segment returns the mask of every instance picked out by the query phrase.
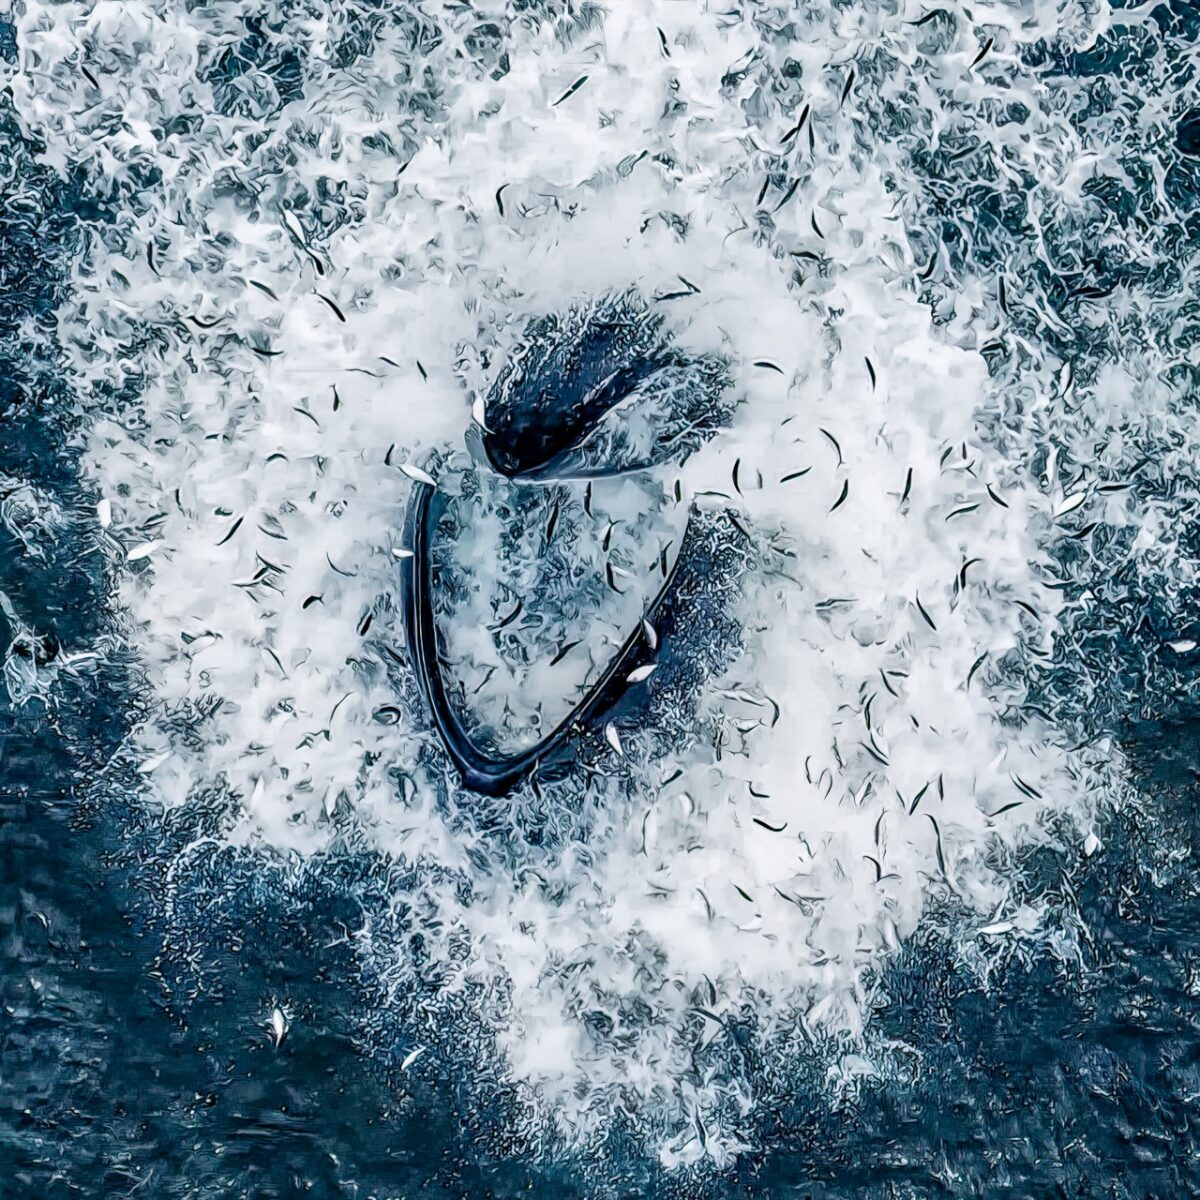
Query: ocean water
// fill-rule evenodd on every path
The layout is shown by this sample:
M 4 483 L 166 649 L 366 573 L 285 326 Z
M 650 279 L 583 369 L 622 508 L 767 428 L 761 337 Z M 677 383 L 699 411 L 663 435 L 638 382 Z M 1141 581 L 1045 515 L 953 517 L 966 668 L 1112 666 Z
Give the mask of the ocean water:
M 1200 163 L 1192 4 L 1070 2 L 729 4 L 171 4 L 19 4 L 1 27 L 3 143 L 0 506 L 4 726 L 0 831 L 0 1195 L 27 1196 L 1175 1196 L 1196 1191 L 1200 905 L 1196 866 L 1197 459 L 1195 274 Z M 677 557 L 652 674 L 568 740 L 566 758 L 499 798 L 464 788 L 431 727 L 406 648 L 399 591 L 405 508 L 423 472 L 456 504 L 439 552 L 444 657 L 480 727 L 524 745 L 593 680 Z M 592 367 L 544 345 L 617 302 L 664 372 L 637 385 L 646 403 L 596 453 L 675 449 L 633 475 L 510 487 L 464 452 L 462 436 Z

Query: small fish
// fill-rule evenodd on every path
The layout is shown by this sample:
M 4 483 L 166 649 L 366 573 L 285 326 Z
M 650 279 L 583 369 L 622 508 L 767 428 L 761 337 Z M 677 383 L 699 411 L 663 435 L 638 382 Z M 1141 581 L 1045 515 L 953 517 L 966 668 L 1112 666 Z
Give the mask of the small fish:
M 936 843 L 936 854 L 939 867 L 944 877 L 947 874 L 942 844 L 942 839 L 940 829 L 936 820 L 931 814 L 926 814 L 928 820 L 930 821 L 935 833 Z
M 1086 491 L 1079 491 L 1065 497 L 1055 509 L 1053 515 L 1055 520 L 1058 520 L 1079 508 L 1086 501 Z
M 415 481 L 423 483 L 436 488 L 436 480 L 425 471 L 409 463 L 405 463 L 400 466 L 402 472 Z
M 783 832 L 787 827 L 788 822 L 784 822 L 782 825 L 774 826 L 759 818 L 755 817 L 752 821 L 769 831 L 775 833 Z
M 289 1031 L 290 1024 L 283 1010 L 276 1005 L 272 1011 L 269 1022 L 270 1031 L 276 1050 L 281 1046 Z
M 663 302 L 679 298 L 683 298 L 693 296 L 699 294 L 701 290 L 695 284 L 681 276 L 677 275 L 677 278 L 685 285 L 686 291 L 675 291 L 664 294 L 656 294 L 655 298 L 656 302 Z
M 907 501 L 911 494 L 913 479 L 913 469 L 909 466 L 907 472 L 904 490 L 899 502 L 901 506 Z
M 611 564 L 606 563 L 605 569 L 607 584 L 610 589 L 620 595 L 625 594 L 625 590 L 617 587 L 615 582 L 614 569 Z
M 739 472 L 741 464 L 741 458 L 736 459 L 732 469 L 732 483 L 739 496 L 743 494 L 739 484 Z
M 855 79 L 855 70 L 851 68 L 843 88 L 839 102 L 839 106 L 845 102 L 849 94 Z
M 103 498 L 98 503 L 96 507 L 97 518 L 101 528 L 107 529 L 112 525 L 112 507 L 111 500 L 107 498 Z
M 343 313 L 337 304 L 329 297 L 318 292 L 315 294 L 330 308 L 341 323 L 346 323 L 346 319 Z
M 636 684 L 644 681 L 650 677 L 657 669 L 657 664 L 647 664 L 635 669 L 627 676 L 626 681 L 629 684 Z
M 936 631 L 937 627 L 932 618 L 922 604 L 919 598 L 919 594 L 915 594 L 915 603 L 922 617 L 932 630 Z
M 781 375 L 786 374 L 782 368 L 772 361 L 763 359 L 754 361 L 753 365 L 758 368 L 775 371 Z
M 592 492 L 593 486 L 590 481 L 585 488 L 584 501 L 584 510 L 589 517 L 593 517 L 592 506 Z
M 795 193 L 798 188 L 801 181 L 797 177 L 790 185 L 780 201 L 772 211 L 777 213 L 785 206 Z
M 154 539 L 149 541 L 142 543 L 128 551 L 126 558 L 126 562 L 135 562 L 146 558 L 156 552 L 159 547 L 163 544 L 163 539 Z
M 658 645 L 658 637 L 657 632 L 652 624 L 647 619 L 643 618 L 641 625 L 642 631 L 646 641 L 651 651 L 657 650 Z
M 1008 503 L 999 496 L 990 484 L 986 484 L 986 489 L 991 499 L 998 505 L 1005 508 L 1009 507 Z
M 624 752 L 617 729 L 613 722 L 608 722 L 605 728 L 605 737 L 608 743 L 618 755 L 624 756 Z
M 401 1071 L 407 1071 L 425 1051 L 426 1047 L 418 1047 L 409 1053 L 404 1059 L 401 1064 Z
M 336 385 L 333 385 L 332 389 L 333 393 L 333 403 L 332 405 L 334 413 L 340 410 L 341 404 L 340 397 Z
M 495 202 L 500 216 L 505 217 L 505 211 L 502 198 L 502 194 L 509 185 L 508 183 L 504 183 L 495 191 Z
M 244 519 L 244 515 L 238 517 L 224 537 L 215 545 L 219 547 L 227 543 L 235 535 L 242 524 Z
M 272 659 L 275 663 L 281 674 L 285 679 L 289 677 L 277 655 L 270 647 L 262 647 L 265 651 Z
M 1101 848 L 1101 842 L 1094 832 L 1089 831 L 1084 841 L 1082 849 L 1084 856 L 1090 858 Z
M 551 510 L 547 523 L 545 534 L 545 542 L 548 548 L 553 539 L 559 517 L 560 509 L 560 501 L 556 499 Z
M 1008 921 L 1001 921 L 981 928 L 977 930 L 977 935 L 998 936 L 1010 932 L 1014 927 L 1012 923 Z
M 250 278 L 249 283 L 277 302 L 279 298 L 277 294 L 267 285 L 256 280 Z
M 589 76 L 585 74 L 579 77 L 551 106 L 556 107 L 567 100 L 579 90 L 584 84 L 588 80 Z
M 417 367 L 423 381 L 427 381 L 428 377 L 428 373 L 419 359 L 416 360 Z
M 989 818 L 994 818 L 1023 805 L 1023 801 L 1014 801 L 1004 805 L 998 809 L 988 814 Z
M 1169 643 L 1170 649 L 1178 654 L 1189 653 L 1197 648 L 1197 642 L 1189 639 L 1185 639 Z
M 567 643 L 556 653 L 550 661 L 550 665 L 554 666 L 561 662 L 571 650 L 580 644 L 580 640 L 575 640 Z
M 323 596 L 319 595 L 309 595 L 304 601 L 302 605 L 302 610 L 306 610 L 315 603 L 319 602 L 323 603 Z
M 991 49 L 994 43 L 994 38 L 989 37 L 985 44 L 970 65 L 972 69 L 979 64 Z
M 839 466 L 843 465 L 844 461 L 840 445 L 836 438 L 826 429 L 820 427 L 820 431 L 832 445 L 837 454 Z
M 968 514 L 979 508 L 978 502 L 965 505 L 959 506 L 946 515 L 945 522 L 957 517 Z
M 782 477 L 779 482 L 782 484 L 803 476 L 810 472 L 812 468 L 808 467 L 803 469 L 792 472 Z
M 87 66 L 81 64 L 80 70 L 92 85 L 95 88 L 99 89 L 99 84 L 95 75 L 89 70 Z
M 671 57 L 666 35 L 661 27 L 657 27 L 657 31 L 659 36 L 661 48 L 663 53 L 667 58 Z
M 876 388 L 877 378 L 875 369 L 870 358 L 864 355 L 864 360 L 867 368 L 873 392 Z
M 810 110 L 810 104 L 805 104 L 796 125 L 784 134 L 781 140 L 784 145 L 797 136 L 802 130 L 808 118 Z
M 518 599 L 513 609 L 495 625 L 490 627 L 493 632 L 504 629 L 514 621 L 523 609 L 523 599 Z
M 1042 795 L 1039 791 L 1014 773 L 1010 772 L 1010 777 L 1015 785 L 1025 794 L 1032 799 L 1041 799 Z
M 845 480 L 839 497 L 831 507 L 829 511 L 831 512 L 835 511 L 845 502 L 848 497 L 849 491 L 849 480 Z
M 914 814 L 921 800 L 931 784 L 928 781 L 915 795 L 908 809 L 909 816 Z
M 282 216 L 285 224 L 296 240 L 302 244 L 307 244 L 307 237 L 301 223 L 295 213 L 288 209 L 282 209 Z
M 477 395 L 472 405 L 472 419 L 476 425 L 486 432 L 492 432 L 486 424 L 486 403 L 484 395 Z
M 983 652 L 975 661 L 972 665 L 966 677 L 966 686 L 969 687 L 972 680 L 979 667 L 985 662 L 988 656 L 987 652 Z
M 1065 396 L 1072 386 L 1074 371 L 1072 362 L 1068 360 L 1063 365 L 1059 373 L 1058 382 L 1060 395 Z
M 872 745 L 861 741 L 857 743 L 882 765 L 886 766 L 890 765 L 888 759 L 876 748 Z

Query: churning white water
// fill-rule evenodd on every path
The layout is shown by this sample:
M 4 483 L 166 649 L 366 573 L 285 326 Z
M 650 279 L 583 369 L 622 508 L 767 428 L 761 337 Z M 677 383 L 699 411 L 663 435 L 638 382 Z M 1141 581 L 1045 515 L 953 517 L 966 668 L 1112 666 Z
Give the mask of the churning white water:
M 396 868 L 395 923 L 351 929 L 363 959 L 390 982 L 393 1009 L 371 1014 L 476 1072 L 480 1093 L 508 1087 L 524 1145 L 597 1146 L 618 1118 L 666 1165 L 728 1160 L 755 1141 L 756 1119 L 800 1063 L 819 1063 L 834 1101 L 866 1077 L 913 1069 L 910 1055 L 872 1036 L 878 974 L 923 924 L 938 923 L 984 980 L 997 955 L 1073 952 L 1068 905 L 1028 884 L 1021 865 L 1033 847 L 1057 853 L 1068 872 L 1094 852 L 1122 787 L 1119 754 L 1079 732 L 1086 687 L 1053 704 L 1033 698 L 1034 681 L 1069 652 L 1074 600 L 1064 600 L 1059 540 L 1093 522 L 1131 531 L 1132 554 L 1168 543 L 1169 513 L 1115 486 L 1162 428 L 1170 393 L 1144 331 L 1171 321 L 1132 290 L 1097 301 L 1095 324 L 1128 352 L 1092 369 L 1065 356 L 1035 265 L 1078 257 L 1096 183 L 1127 169 L 1078 132 L 1079 88 L 1031 51 L 1088 47 L 1113 17 L 1105 4 L 1068 0 L 942 4 L 933 16 L 916 0 L 858 3 L 369 4 L 245 3 L 200 6 L 134 1 L 23 6 L 12 89 L 19 117 L 61 170 L 77 169 L 112 210 L 92 227 L 59 322 L 86 420 L 86 461 L 105 516 L 122 630 L 140 668 L 150 715 L 136 734 L 147 804 L 167 810 L 222 796 L 219 838 L 272 855 L 309 857 L 346 842 Z M 531 318 L 633 287 L 662 313 L 678 346 L 728 360 L 739 405 L 732 425 L 675 473 L 703 507 L 732 509 L 747 540 L 735 608 L 742 643 L 730 666 L 702 684 L 692 737 L 656 753 L 634 724 L 562 811 L 560 794 L 540 815 L 545 837 L 476 822 L 477 799 L 453 785 L 422 710 L 394 681 L 403 642 L 394 594 L 409 473 L 443 462 Z M 996 261 L 978 189 L 1002 196 L 1015 179 L 1027 194 L 1018 256 Z M 482 576 L 501 570 L 492 523 L 472 526 L 456 552 Z M 1114 115 L 1109 136 L 1153 136 L 1166 111 Z M 450 635 L 487 660 L 480 611 Z M 1172 452 L 1195 455 L 1194 432 Z

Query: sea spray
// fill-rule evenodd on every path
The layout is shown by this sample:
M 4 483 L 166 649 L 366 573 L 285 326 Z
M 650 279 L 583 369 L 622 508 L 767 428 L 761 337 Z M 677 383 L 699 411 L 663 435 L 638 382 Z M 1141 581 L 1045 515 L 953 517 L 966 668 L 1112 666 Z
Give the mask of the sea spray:
M 617 1121 L 668 1165 L 728 1160 L 749 1146 L 786 1081 L 827 1062 L 829 1096 L 898 1067 L 871 1037 L 874 980 L 923 922 L 953 923 L 979 968 L 1017 942 L 1072 953 L 1062 905 L 1021 870 L 1032 847 L 1073 864 L 1122 788 L 1120 756 L 1087 726 L 1105 664 L 1071 650 L 1098 610 L 1086 547 L 1110 548 L 1169 614 L 1192 553 L 1169 536 L 1181 497 L 1120 490 L 1153 452 L 1195 458 L 1173 408 L 1185 390 L 1145 331 L 1173 331 L 1172 305 L 1149 277 L 1106 290 L 1082 265 L 1085 230 L 1153 261 L 1162 221 L 1105 222 L 1096 191 L 1131 168 L 1095 141 L 1166 135 L 1167 111 L 1088 118 L 1088 86 L 1062 74 L 1054 57 L 1088 50 L 1119 15 L 1095 4 L 1021 4 L 738 7 L 699 13 L 673 5 L 425 13 L 416 7 L 186 11 L 166 4 L 30 6 L 20 18 L 13 102 L 52 166 L 78 166 L 115 210 L 80 259 L 59 323 L 87 416 L 86 455 L 95 488 L 111 510 L 116 607 L 157 713 L 138 735 L 148 806 L 212 805 L 212 839 L 264 855 L 321 856 L 349 842 L 388 873 L 393 909 L 355 931 L 360 956 L 388 989 L 363 1024 L 372 1039 L 425 1020 L 423 1065 L 456 1054 L 486 1092 L 505 1089 L 519 1145 L 597 1148 Z M 681 469 L 690 494 L 712 493 L 740 563 L 726 599 L 741 631 L 700 674 L 691 735 L 664 749 L 648 727 L 619 735 L 621 771 L 568 777 L 543 798 L 520 792 L 504 821 L 455 786 L 395 663 L 395 538 L 411 480 L 399 468 L 454 447 L 531 320 L 631 286 L 653 300 L 681 347 L 728 361 L 741 403 L 732 425 Z M 1086 584 L 1062 588 L 1068 564 Z

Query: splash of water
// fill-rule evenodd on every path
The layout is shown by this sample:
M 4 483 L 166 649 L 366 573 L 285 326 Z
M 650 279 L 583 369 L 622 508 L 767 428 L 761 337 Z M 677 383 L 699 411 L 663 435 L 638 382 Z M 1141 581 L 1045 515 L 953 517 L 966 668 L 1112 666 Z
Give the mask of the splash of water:
M 20 19 L 13 102 L 48 164 L 81 168 L 111 209 L 79 261 L 59 326 L 86 409 L 86 463 L 111 516 L 111 555 L 124 564 L 113 599 L 153 708 L 137 739 L 147 802 L 169 813 L 209 805 L 209 843 L 310 860 L 348 845 L 377 861 L 392 903 L 353 932 L 361 957 L 385 986 L 364 1030 L 413 1030 L 514 1098 L 509 1115 L 527 1146 L 598 1146 L 618 1120 L 667 1165 L 727 1161 L 756 1140 L 760 1112 L 817 1062 L 833 1097 L 905 1062 L 871 1037 L 878 971 L 924 923 L 944 923 L 976 965 L 1035 946 L 1072 954 L 1070 919 L 1021 869 L 1031 848 L 1077 860 L 1122 789 L 1120 756 L 1089 733 L 1104 679 L 1078 647 L 1103 596 L 1101 566 L 1119 556 L 1168 607 L 1193 570 L 1171 524 L 1191 495 L 1125 487 L 1138 461 L 1165 444 L 1161 478 L 1195 459 L 1194 436 L 1171 414 L 1184 386 L 1165 366 L 1186 302 L 1162 297 L 1149 273 L 1108 289 L 1086 278 L 1084 236 L 1149 267 L 1161 257 L 1168 183 L 1140 215 L 1097 214 L 1134 168 L 1110 148 L 1165 129 L 1169 112 L 1120 103 L 1089 117 L 1089 88 L 1060 69 L 1120 18 L 1140 31 L 1151 17 L 1067 0 L 947 5 L 928 18 L 915 3 L 787 6 L 475 6 L 432 13 L 414 5 L 182 7 L 149 1 L 29 7 Z M 729 627 L 695 671 L 688 722 L 658 713 L 543 797 L 524 790 L 497 814 L 455 788 L 396 656 L 394 550 L 410 480 L 399 468 L 456 445 L 481 394 L 520 350 L 527 321 L 632 285 L 656 302 L 679 346 L 729 363 L 740 404 L 731 427 L 681 468 L 687 487 L 737 516 L 708 581 Z M 485 570 L 486 536 L 458 550 Z

